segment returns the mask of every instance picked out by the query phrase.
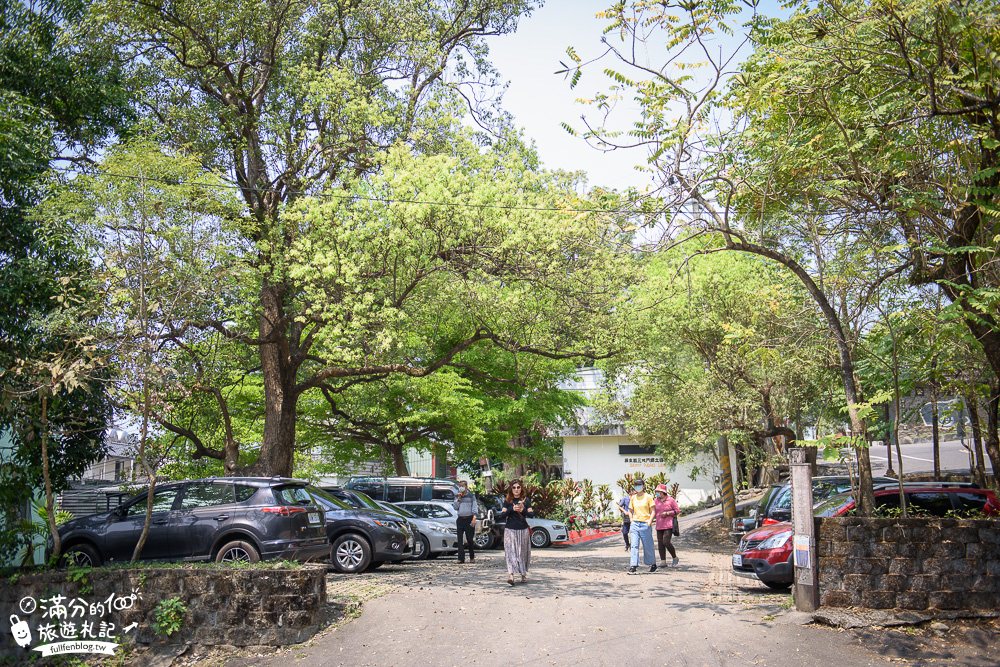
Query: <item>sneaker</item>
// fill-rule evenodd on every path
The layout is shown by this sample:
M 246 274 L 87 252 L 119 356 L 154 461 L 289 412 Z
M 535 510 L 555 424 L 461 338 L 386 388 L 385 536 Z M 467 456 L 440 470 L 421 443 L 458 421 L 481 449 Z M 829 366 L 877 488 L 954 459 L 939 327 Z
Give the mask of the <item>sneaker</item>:
M 626 551 L 630 551 L 630 545 L 626 545 L 625 548 Z
M 658 568 L 658 567 L 655 563 L 650 566 L 649 572 L 652 573 L 656 572 Z
M 628 568 L 627 573 L 627 574 L 632 575 L 637 574 L 637 568 L 636 566 L 632 566 Z
M 676 557 L 675 556 L 672 560 L 672 565 L 673 567 L 677 567 L 679 562 L 679 559 Z
M 666 568 L 668 564 L 667 565 L 667 561 L 663 560 L 659 562 L 658 567 L 661 568 Z

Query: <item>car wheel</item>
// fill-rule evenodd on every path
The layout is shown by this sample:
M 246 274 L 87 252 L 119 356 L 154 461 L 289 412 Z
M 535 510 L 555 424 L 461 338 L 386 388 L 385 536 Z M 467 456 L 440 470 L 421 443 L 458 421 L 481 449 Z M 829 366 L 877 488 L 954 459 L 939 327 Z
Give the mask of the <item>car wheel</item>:
M 763 582 L 766 586 L 773 590 L 783 591 L 787 590 L 791 587 L 791 583 L 773 582 Z
M 255 563 L 260 561 L 260 555 L 256 548 L 250 543 L 243 541 L 234 541 L 226 544 L 217 551 L 215 562 L 220 563 Z
M 543 528 L 532 528 L 530 534 L 530 540 L 533 547 L 538 548 L 543 548 L 547 547 L 551 544 L 551 540 L 547 531 Z
M 414 552 L 412 558 L 414 560 L 424 560 L 428 558 L 430 549 L 429 547 L 429 543 L 425 537 L 421 536 L 417 536 L 414 541 Z
M 365 571 L 371 562 L 371 549 L 366 540 L 358 535 L 354 534 L 347 534 L 339 537 L 334 541 L 331 550 L 331 563 L 338 572 L 351 574 Z
M 84 543 L 79 543 L 70 547 L 62 554 L 61 561 L 64 565 L 72 567 L 97 567 L 102 564 L 102 560 L 96 549 L 88 544 Z
M 491 531 L 480 533 L 475 535 L 473 540 L 476 548 L 483 550 L 489 549 L 493 547 L 495 538 Z

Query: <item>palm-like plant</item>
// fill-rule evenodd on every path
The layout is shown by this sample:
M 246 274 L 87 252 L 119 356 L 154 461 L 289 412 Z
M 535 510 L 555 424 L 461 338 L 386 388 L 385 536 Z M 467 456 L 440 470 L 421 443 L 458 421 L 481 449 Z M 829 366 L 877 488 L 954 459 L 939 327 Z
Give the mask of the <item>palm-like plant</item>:
M 608 514 L 609 508 L 613 498 L 613 494 L 610 485 L 606 484 L 600 484 L 597 490 L 598 502 L 600 510 L 600 515 L 602 519 Z
M 669 485 L 669 480 L 663 472 L 658 472 L 646 478 L 645 482 L 646 482 L 647 491 L 651 492 L 660 484 Z
M 645 475 L 641 472 L 637 472 L 635 473 L 627 473 L 617 481 L 617 484 L 624 494 L 628 495 L 632 492 L 634 483 L 638 480 L 642 480 L 645 481 Z

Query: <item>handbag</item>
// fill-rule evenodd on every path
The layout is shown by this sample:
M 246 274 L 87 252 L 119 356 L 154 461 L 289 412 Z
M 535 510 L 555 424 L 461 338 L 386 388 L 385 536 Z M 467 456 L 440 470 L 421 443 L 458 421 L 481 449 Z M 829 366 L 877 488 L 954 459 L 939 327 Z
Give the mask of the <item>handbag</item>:
M 673 536 L 680 536 L 679 521 L 679 515 L 675 515 L 673 518 L 672 533 Z

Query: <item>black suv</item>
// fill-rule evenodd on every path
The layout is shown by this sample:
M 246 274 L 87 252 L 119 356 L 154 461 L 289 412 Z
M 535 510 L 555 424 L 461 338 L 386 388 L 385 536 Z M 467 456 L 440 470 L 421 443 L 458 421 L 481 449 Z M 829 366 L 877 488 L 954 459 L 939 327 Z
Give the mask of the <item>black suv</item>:
M 381 509 L 355 506 L 322 489 L 310 486 L 307 490 L 325 512 L 327 535 L 331 546 L 330 557 L 332 566 L 340 573 L 354 573 L 377 567 L 386 562 L 398 562 L 411 558 L 415 536 L 406 520 Z
M 145 560 L 185 561 L 248 562 L 277 558 L 303 560 L 325 559 L 329 552 L 323 511 L 306 491 L 307 481 L 288 478 L 225 477 L 166 483 L 155 487 L 150 528 L 141 556 Z M 148 492 L 142 492 L 112 511 L 71 520 L 59 528 L 65 562 L 96 567 L 106 561 L 130 561 L 144 524 Z
M 385 501 L 394 503 L 409 501 L 434 500 L 451 501 L 457 497 L 458 486 L 455 481 L 441 478 L 399 477 L 352 477 L 343 487 L 348 490 L 359 491 L 377 501 Z

